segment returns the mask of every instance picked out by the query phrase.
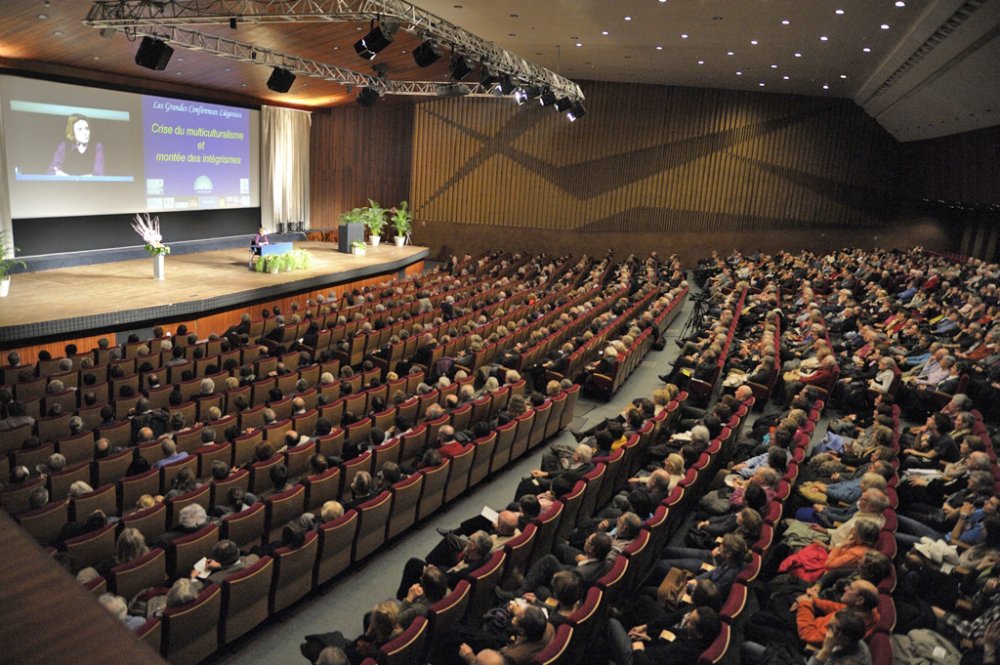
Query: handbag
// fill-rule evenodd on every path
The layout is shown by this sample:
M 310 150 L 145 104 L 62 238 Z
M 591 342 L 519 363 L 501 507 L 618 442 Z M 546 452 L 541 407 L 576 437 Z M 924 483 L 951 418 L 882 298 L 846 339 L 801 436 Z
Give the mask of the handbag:
M 681 603 L 682 596 L 685 594 L 687 584 L 690 579 L 690 573 L 682 568 L 676 567 L 670 569 L 661 582 L 657 590 L 657 599 L 663 606 L 669 609 L 676 609 Z

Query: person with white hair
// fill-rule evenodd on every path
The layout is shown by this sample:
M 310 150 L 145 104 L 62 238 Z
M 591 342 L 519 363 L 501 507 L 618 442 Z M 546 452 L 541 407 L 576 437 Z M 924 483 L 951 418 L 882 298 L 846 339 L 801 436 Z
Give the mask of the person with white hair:
M 164 533 L 152 543 L 151 547 L 160 547 L 166 550 L 173 540 L 196 532 L 208 525 L 209 521 L 205 508 L 198 504 L 190 504 L 181 509 L 177 525 Z
M 145 624 L 146 620 L 142 617 L 129 615 L 126 601 L 120 596 L 110 593 L 106 593 L 101 595 L 98 599 L 99 604 L 113 616 L 124 624 L 130 630 L 136 630 Z

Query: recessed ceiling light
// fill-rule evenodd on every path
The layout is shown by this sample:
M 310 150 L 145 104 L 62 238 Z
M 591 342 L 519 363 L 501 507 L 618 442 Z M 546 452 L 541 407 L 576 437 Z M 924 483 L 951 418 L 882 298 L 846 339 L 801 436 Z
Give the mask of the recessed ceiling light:
M 727 54 L 729 56 L 734 56 L 734 52 L 732 51 L 728 51 Z
M 696 62 L 700 65 L 702 65 L 704 64 L 704 60 L 699 60 Z
M 582 43 L 578 42 L 576 44 L 577 47 L 582 47 Z
M 783 80 L 789 80 L 789 75 L 783 75 Z
M 842 9 L 836 9 L 835 12 L 836 15 L 844 15 L 845 11 Z
M 241 83 L 241 87 L 247 87 L 247 84 L 245 83 Z
M 778 65 L 776 64 L 772 64 L 769 66 L 773 69 L 777 69 L 778 67 Z
M 738 76 L 742 76 L 743 72 L 741 71 L 737 71 L 736 74 Z
M 41 13 L 36 16 L 40 20 L 46 20 L 50 17 L 45 13 Z
M 824 90 L 829 90 L 829 85 L 827 84 L 825 84 L 822 86 Z
M 763 82 L 759 82 L 759 87 L 765 87 L 766 84 Z
M 883 30 L 888 30 L 890 29 L 890 25 L 888 24 L 881 24 L 880 28 Z
M 799 58 L 803 57 L 801 56 L 803 55 L 799 52 L 795 52 L 797 53 L 794 53 L 794 57 Z
M 824 35 L 820 37 L 821 42 L 822 41 L 828 41 L 828 36 Z
M 602 33 L 601 34 L 605 36 L 609 35 L 609 32 L 607 31 L 602 31 Z
M 632 19 L 632 17 L 630 16 L 625 16 L 624 19 L 626 21 L 631 21 Z
M 95 61 L 99 61 L 101 58 L 101 56 L 99 55 L 95 55 L 91 58 Z
M 894 3 L 897 8 L 901 8 L 905 7 L 905 2 L 902 0 L 898 0 Z
M 781 22 L 782 25 L 789 25 L 790 23 L 791 22 L 787 19 L 783 19 Z
M 60 37 L 64 35 L 64 32 L 60 30 L 56 30 L 52 32 L 53 36 Z
M 864 53 L 871 53 L 871 48 L 867 47 L 865 47 L 862 49 Z
M 841 74 L 840 77 L 842 79 L 847 79 L 847 75 L 845 74 Z
M 680 35 L 682 39 L 686 39 L 690 36 L 688 34 L 684 33 Z
M 752 45 L 758 45 L 758 41 L 756 40 L 751 40 L 750 43 Z
M 656 45 L 656 50 L 661 51 L 663 50 L 663 47 L 659 45 L 657 47 Z
M 333 49 L 335 51 L 339 50 L 339 46 L 334 46 Z

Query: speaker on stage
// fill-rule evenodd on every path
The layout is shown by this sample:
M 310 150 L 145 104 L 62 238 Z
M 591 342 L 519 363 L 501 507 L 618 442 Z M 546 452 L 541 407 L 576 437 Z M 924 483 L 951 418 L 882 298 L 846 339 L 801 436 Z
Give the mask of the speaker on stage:
M 338 236 L 339 252 L 351 253 L 351 246 L 354 241 L 364 241 L 365 233 L 365 225 L 360 223 L 352 223 L 348 224 L 340 224 L 338 228 Z
M 161 71 L 165 69 L 173 53 L 173 48 L 162 41 L 148 36 L 142 38 L 138 49 L 135 55 L 135 62 L 140 66 L 154 70 Z

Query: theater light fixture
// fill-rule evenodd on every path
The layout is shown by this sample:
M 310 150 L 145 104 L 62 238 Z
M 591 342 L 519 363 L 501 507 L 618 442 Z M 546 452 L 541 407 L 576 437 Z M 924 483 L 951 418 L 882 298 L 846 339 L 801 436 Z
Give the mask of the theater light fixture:
M 493 71 L 492 72 L 486 63 L 481 63 L 480 80 L 481 85 L 487 88 L 491 87 L 500 80 Z
M 136 64 L 152 70 L 161 71 L 165 69 L 173 53 L 173 48 L 161 40 L 146 35 L 141 41 L 135 56 L 135 60 Z
M 452 56 L 450 68 L 452 80 L 457 81 L 463 80 L 469 74 L 474 70 L 467 62 L 464 56 Z
M 363 107 L 370 108 L 379 100 L 380 95 L 377 89 L 369 87 L 362 88 L 357 97 L 357 103 Z
M 577 101 L 574 102 L 572 107 L 567 113 L 567 117 L 571 122 L 583 117 L 587 113 L 581 102 Z
M 526 86 L 523 88 L 525 95 L 526 99 L 530 101 L 537 98 L 541 95 L 542 89 L 538 86 Z
M 567 97 L 561 97 L 556 102 L 556 110 L 559 112 L 564 112 L 569 111 L 572 107 L 572 100 Z
M 517 88 L 509 75 L 504 74 L 499 77 L 496 89 L 502 95 L 511 95 Z
M 272 72 L 267 82 L 268 89 L 280 93 L 287 93 L 296 79 L 296 75 L 290 71 L 282 68 L 275 67 Z
M 419 46 L 413 50 L 413 57 L 416 64 L 420 67 L 428 67 L 439 59 L 440 55 L 436 52 L 434 44 L 431 40 L 426 40 Z
M 517 88 L 514 92 L 514 98 L 516 102 L 520 107 L 522 105 L 528 100 L 526 91 L 522 88 Z
M 376 27 L 373 21 L 373 26 L 368 34 L 354 44 L 355 50 L 359 56 L 365 59 L 370 60 L 374 59 L 377 54 L 391 44 L 395 29 L 390 25 L 381 22 Z
M 551 106 L 555 104 L 557 100 L 555 95 L 549 87 L 545 86 L 542 90 L 542 92 L 539 98 L 539 101 L 542 106 Z

